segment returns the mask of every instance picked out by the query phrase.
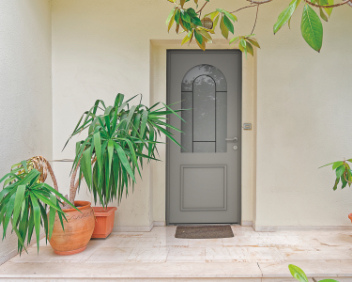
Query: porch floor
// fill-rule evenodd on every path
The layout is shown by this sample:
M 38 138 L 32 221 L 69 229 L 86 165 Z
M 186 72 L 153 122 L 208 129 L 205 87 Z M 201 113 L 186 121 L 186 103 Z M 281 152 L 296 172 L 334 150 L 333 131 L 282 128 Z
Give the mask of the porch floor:
M 92 239 L 84 252 L 70 256 L 59 256 L 54 254 L 50 246 L 46 246 L 44 240 L 40 241 L 42 245 L 38 256 L 35 246 L 29 248 L 28 254 L 24 253 L 21 257 L 17 256 L 0 266 L 0 280 L 12 281 L 35 280 L 46 281 L 95 280 L 114 281 L 118 280 L 127 281 L 173 281 L 177 280 L 190 281 L 206 280 L 211 281 L 243 281 L 247 282 L 274 281 L 280 282 L 297 281 L 291 278 L 287 265 L 291 263 L 300 267 L 304 270 L 312 282 L 324 278 L 335 278 L 341 282 L 352 281 L 352 230 L 335 230 L 256 232 L 250 227 L 235 226 L 233 230 L 236 237 L 227 239 L 207 239 L 198 240 L 178 239 L 174 238 L 176 226 L 160 227 L 155 227 L 149 232 L 117 232 L 112 234 L 106 239 Z

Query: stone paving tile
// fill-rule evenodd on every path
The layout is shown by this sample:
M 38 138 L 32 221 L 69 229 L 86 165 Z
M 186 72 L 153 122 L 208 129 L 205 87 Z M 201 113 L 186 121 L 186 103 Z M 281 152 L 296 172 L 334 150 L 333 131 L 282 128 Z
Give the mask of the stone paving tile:
M 92 239 L 84 252 L 70 256 L 56 256 L 50 246 L 46 246 L 43 239 L 39 256 L 35 246 L 29 248 L 28 253 L 14 258 L 0 266 L 0 280 L 19 279 L 33 281 L 38 278 L 42 281 L 60 279 L 67 281 L 74 279 L 86 280 L 91 279 L 118 279 L 122 281 L 127 279 L 148 281 L 190 281 L 199 279 L 209 281 L 279 282 L 293 281 L 288 269 L 288 264 L 292 263 L 304 269 L 309 277 L 336 278 L 342 282 L 352 281 L 352 230 L 301 231 L 256 232 L 250 227 L 232 226 L 235 238 L 202 240 L 178 239 L 174 237 L 176 226 L 155 227 L 149 232 L 115 232 L 106 239 Z

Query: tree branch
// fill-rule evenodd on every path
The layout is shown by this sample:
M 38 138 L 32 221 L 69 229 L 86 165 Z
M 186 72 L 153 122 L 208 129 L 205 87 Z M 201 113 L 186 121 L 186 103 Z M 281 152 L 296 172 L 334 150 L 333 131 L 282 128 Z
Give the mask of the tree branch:
M 199 10 L 195 13 L 199 13 L 201 17 L 201 15 L 202 11 L 209 2 L 206 1 L 202 7 L 201 6 L 200 10 Z
M 245 6 L 234 11 L 230 12 L 232 14 L 245 9 L 253 7 L 254 7 L 258 6 L 253 4 L 251 5 Z
M 257 4 L 258 5 L 268 3 L 274 0 L 266 0 L 260 1 L 250 0 L 246 0 L 249 2 L 253 4 Z
M 332 5 L 321 5 L 313 3 L 308 0 L 304 0 L 304 2 L 305 2 L 311 6 L 313 6 L 319 8 L 332 8 L 341 6 L 346 4 L 351 3 L 351 0 L 346 0 L 340 3 Z M 251 0 L 247 0 L 249 1 Z
M 256 16 L 255 15 L 255 20 L 252 30 L 250 34 L 253 34 L 256 26 L 258 16 L 259 6 L 260 6 L 258 3 L 257 7 Z

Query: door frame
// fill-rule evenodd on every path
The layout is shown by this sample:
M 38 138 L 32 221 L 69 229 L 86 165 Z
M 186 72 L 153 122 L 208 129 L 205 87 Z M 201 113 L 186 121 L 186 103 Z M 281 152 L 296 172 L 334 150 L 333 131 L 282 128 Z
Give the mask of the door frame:
M 168 138 L 166 141 L 166 225 L 179 225 L 177 224 L 170 223 L 170 175 L 171 172 L 170 169 L 171 158 L 170 153 L 170 141 Z M 169 78 L 171 65 L 171 52 L 175 51 L 179 51 L 192 52 L 197 53 L 202 52 L 201 50 L 191 49 L 186 49 L 182 50 L 178 49 L 168 49 L 166 53 L 167 57 L 166 64 L 167 65 L 166 72 L 166 104 L 170 104 L 170 80 Z M 241 84 L 241 93 L 239 99 L 241 115 L 240 123 L 240 127 L 242 127 L 242 100 L 243 90 Z M 228 51 L 229 55 L 233 49 L 223 50 L 225 49 L 212 49 L 208 51 L 220 51 L 224 52 Z M 242 218 L 242 201 L 240 201 L 240 218 Z M 239 193 L 241 199 L 242 198 L 241 179 L 240 180 L 240 189 Z M 243 56 L 240 62 L 242 70 L 243 60 Z M 209 166 L 209 164 L 203 164 L 198 165 L 201 166 Z M 240 139 L 242 135 L 242 131 L 240 131 L 239 137 Z M 238 157 L 240 158 L 240 164 L 242 155 Z M 242 165 L 240 165 L 240 170 L 242 170 Z M 240 149 L 242 153 L 242 145 Z M 240 171 L 240 179 L 241 175 L 242 171 Z M 231 79 L 230 77 L 226 79 Z M 169 118 L 166 119 L 169 121 Z M 239 50 L 235 50 L 239 52 Z M 240 75 L 242 76 L 242 72 Z
M 254 56 L 248 56 L 242 55 L 242 123 L 252 123 L 252 130 L 242 130 L 241 139 L 242 139 L 241 154 L 241 224 L 245 226 L 252 226 L 255 221 L 256 205 L 255 199 L 256 195 L 256 132 L 257 110 L 256 104 L 257 100 L 257 54 L 255 50 Z M 194 42 L 186 47 L 182 47 L 179 40 L 168 39 L 170 40 L 150 40 L 150 105 L 160 101 L 166 103 L 167 79 L 167 50 L 190 50 L 194 49 L 199 50 L 199 48 Z M 167 170 L 166 163 L 168 159 L 166 146 L 161 145 L 159 148 L 159 158 L 162 162 L 152 162 L 150 166 L 151 168 L 150 180 L 151 188 L 151 215 L 154 226 L 164 226 L 167 222 L 167 208 L 168 202 L 166 174 Z M 214 40 L 213 43 L 208 45 L 206 49 L 217 49 L 222 50 L 230 49 L 227 40 Z M 160 141 L 166 141 L 164 137 L 160 137 Z

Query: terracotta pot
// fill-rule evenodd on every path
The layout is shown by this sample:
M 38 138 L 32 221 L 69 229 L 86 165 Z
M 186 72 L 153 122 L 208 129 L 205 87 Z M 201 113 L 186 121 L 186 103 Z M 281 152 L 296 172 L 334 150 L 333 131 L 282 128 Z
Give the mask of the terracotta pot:
M 352 223 L 352 214 L 351 212 L 348 216 Z
M 55 220 L 54 227 L 50 243 L 56 254 L 63 255 L 68 255 L 75 254 L 81 252 L 85 250 L 93 232 L 95 224 L 94 212 L 91 206 L 91 203 L 87 201 L 75 201 L 74 203 L 76 207 L 80 210 L 80 212 L 74 209 L 67 209 L 63 210 L 65 213 L 67 221 L 63 220 L 64 224 L 64 230 L 63 230 L 59 219 L 57 214 Z
M 93 230 L 92 238 L 106 238 L 112 231 L 114 223 L 115 211 L 118 209 L 115 207 L 109 207 L 105 208 L 101 207 L 93 207 L 94 212 L 96 220 L 95 225 L 94 232 Z

